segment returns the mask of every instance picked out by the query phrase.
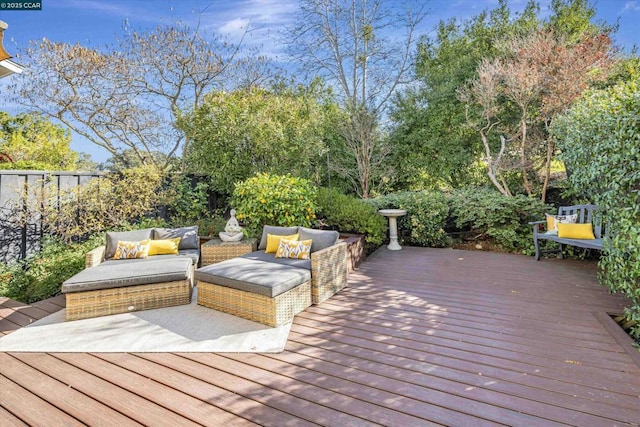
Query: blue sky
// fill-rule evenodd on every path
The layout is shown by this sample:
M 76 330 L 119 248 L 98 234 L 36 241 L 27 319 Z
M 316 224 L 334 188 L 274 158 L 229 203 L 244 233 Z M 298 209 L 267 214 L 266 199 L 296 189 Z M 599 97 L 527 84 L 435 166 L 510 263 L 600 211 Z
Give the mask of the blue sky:
M 30 40 L 37 40 L 45 37 L 53 41 L 75 43 L 97 47 L 109 44 L 124 34 L 126 26 L 136 29 L 154 27 L 159 24 L 179 20 L 191 26 L 199 24 L 201 28 L 209 32 L 239 37 L 247 27 L 253 30 L 244 39 L 244 45 L 260 47 L 261 51 L 281 61 L 287 61 L 282 45 L 277 42 L 278 31 L 290 24 L 296 8 L 296 0 L 42 0 L 42 11 L 0 11 L 0 19 L 10 25 L 5 34 L 5 49 L 15 55 L 19 50 L 28 46 Z M 596 20 L 612 24 L 619 20 L 620 26 L 614 41 L 627 51 L 634 45 L 640 46 L 640 0 L 601 0 L 593 2 L 597 10 Z M 432 0 L 426 3 L 428 14 L 420 30 L 424 34 L 431 34 L 439 20 L 453 17 L 464 19 L 477 15 L 480 11 L 497 6 L 497 0 Z M 72 148 L 77 151 L 87 152 L 97 161 L 104 161 L 109 155 L 103 150 L 75 136 L 72 141 Z M 511 0 L 508 5 L 512 11 L 522 10 L 526 0 Z M 2 84 L 0 84 L 0 106 L 13 114 L 19 112 L 2 102 Z M 546 15 L 551 0 L 540 0 L 542 15 Z

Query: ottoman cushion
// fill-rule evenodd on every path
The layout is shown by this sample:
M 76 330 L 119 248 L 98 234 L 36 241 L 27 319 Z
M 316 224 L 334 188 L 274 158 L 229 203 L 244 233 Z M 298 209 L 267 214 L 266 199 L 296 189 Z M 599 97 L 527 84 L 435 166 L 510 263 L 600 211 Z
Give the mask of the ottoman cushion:
M 236 289 L 273 298 L 301 284 L 311 280 L 311 273 L 308 269 L 240 257 L 203 267 L 196 270 L 195 275 L 196 280 Z
M 265 251 L 256 251 L 240 256 L 243 258 L 274 263 L 311 270 L 311 260 L 294 259 L 286 258 L 275 258 L 275 253 L 265 253 Z
M 151 284 L 184 280 L 189 279 L 192 262 L 189 257 L 180 258 L 174 257 L 170 259 L 106 261 L 97 266 L 85 269 L 64 282 L 62 288 L 62 293 L 79 292 L 124 287 L 136 285 Z

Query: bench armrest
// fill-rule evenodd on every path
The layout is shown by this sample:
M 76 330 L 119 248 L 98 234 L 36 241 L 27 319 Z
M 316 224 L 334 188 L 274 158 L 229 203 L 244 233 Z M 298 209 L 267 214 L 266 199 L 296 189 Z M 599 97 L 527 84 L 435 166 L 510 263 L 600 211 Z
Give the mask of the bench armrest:
M 106 248 L 105 244 L 96 248 L 86 254 L 85 259 L 85 268 L 93 267 L 99 265 L 104 259 Z
M 533 229 L 534 240 L 535 240 L 539 233 L 539 225 L 542 224 L 546 224 L 546 220 L 542 220 L 544 221 L 536 221 L 530 222 L 527 224 L 532 225 Z
M 347 282 L 347 243 L 343 242 L 339 243 L 311 254 L 312 297 L 314 304 L 319 304 L 346 286 Z

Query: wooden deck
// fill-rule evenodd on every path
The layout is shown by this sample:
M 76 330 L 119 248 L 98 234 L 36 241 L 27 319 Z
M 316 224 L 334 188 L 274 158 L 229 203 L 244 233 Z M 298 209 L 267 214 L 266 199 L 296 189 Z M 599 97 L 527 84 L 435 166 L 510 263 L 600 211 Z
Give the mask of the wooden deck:
M 573 425 L 578 426 L 640 425 L 640 355 L 606 313 L 620 312 L 624 301 L 597 285 L 594 264 L 579 261 L 550 259 L 537 262 L 526 256 L 441 249 L 407 248 L 397 252 L 379 250 L 350 275 L 350 287 L 323 304 L 309 308 L 296 317 L 285 352 L 278 354 L 158 354 L 0 353 L 0 425 L 172 425 L 318 425 L 341 426 L 378 424 L 396 426 L 447 425 L 469 426 L 498 425 L 531 426 Z M 0 328 L 2 335 L 60 308 L 65 301 L 59 298 L 28 307 L 1 299 Z

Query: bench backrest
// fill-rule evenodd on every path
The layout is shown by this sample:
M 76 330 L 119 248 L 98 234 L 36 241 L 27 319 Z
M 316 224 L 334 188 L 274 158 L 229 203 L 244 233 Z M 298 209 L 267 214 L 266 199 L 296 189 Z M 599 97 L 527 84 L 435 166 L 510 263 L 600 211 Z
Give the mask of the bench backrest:
M 558 210 L 558 215 L 570 215 L 577 214 L 577 223 L 592 223 L 595 237 L 599 239 L 602 237 L 602 225 L 601 218 L 595 214 L 598 209 L 597 205 L 588 205 L 561 206 Z

